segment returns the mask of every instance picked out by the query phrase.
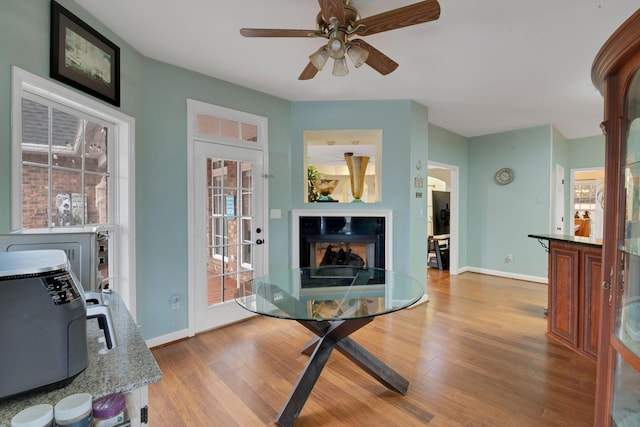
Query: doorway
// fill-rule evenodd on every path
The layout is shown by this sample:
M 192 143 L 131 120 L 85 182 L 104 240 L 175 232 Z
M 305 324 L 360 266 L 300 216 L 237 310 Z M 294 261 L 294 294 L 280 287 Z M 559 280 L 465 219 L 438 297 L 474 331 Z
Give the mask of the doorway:
M 268 204 L 268 188 L 266 182 L 267 158 L 267 118 L 261 117 L 189 99 L 187 103 L 190 127 L 188 133 L 189 192 L 188 197 L 189 221 L 188 235 L 189 289 L 189 336 L 236 322 L 254 315 L 234 302 L 235 291 L 241 284 L 267 273 L 268 255 L 265 242 L 268 242 L 268 220 L 266 211 Z
M 449 219 L 450 223 L 449 242 L 449 273 L 453 275 L 458 275 L 459 241 L 459 168 L 456 166 L 437 162 L 429 161 L 428 165 L 428 188 L 430 194 L 433 189 L 439 189 L 450 192 L 450 214 Z M 428 234 L 432 235 L 433 226 L 432 209 L 431 205 L 428 206 L 427 223 Z M 429 181 L 434 181 L 431 185 Z
M 604 167 L 598 168 L 571 169 L 571 191 L 572 225 L 573 235 L 601 239 L 603 235 L 604 209 Z

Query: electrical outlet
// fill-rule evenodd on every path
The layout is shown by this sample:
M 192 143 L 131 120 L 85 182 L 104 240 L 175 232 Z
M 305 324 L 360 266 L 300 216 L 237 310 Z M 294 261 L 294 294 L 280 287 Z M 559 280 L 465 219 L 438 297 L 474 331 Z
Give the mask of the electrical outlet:
M 176 310 L 180 308 L 180 299 L 179 295 L 175 294 L 170 299 L 171 308 L 174 310 Z
M 506 255 L 505 259 L 505 263 L 509 263 L 513 261 L 513 255 L 509 254 L 507 255 Z

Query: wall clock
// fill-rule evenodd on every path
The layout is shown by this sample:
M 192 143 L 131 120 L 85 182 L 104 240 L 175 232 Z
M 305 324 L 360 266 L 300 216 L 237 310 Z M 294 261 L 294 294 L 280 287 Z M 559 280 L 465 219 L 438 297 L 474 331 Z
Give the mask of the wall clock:
M 498 184 L 503 185 L 504 185 L 508 184 L 512 182 L 514 178 L 514 173 L 512 169 L 508 168 L 503 168 L 499 170 L 498 170 L 495 176 L 495 180 Z

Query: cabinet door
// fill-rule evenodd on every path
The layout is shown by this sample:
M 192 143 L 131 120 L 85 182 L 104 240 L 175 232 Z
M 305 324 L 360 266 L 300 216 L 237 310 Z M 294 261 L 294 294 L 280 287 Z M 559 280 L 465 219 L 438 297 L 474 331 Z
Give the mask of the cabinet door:
M 576 246 L 553 242 L 550 249 L 549 290 L 549 305 L 550 309 L 548 325 L 550 333 L 560 339 L 564 340 L 574 348 L 578 346 L 578 303 L 579 261 L 579 252 Z
M 601 251 L 597 251 L 589 249 L 585 249 L 582 256 L 583 286 L 581 297 L 581 314 L 582 318 L 580 324 L 582 328 L 581 334 L 582 340 L 581 346 L 582 351 L 592 356 L 594 360 L 597 359 L 599 326 L 600 322 L 600 300 L 602 272 L 602 262 Z
M 621 167 L 622 187 L 620 195 L 620 207 L 618 217 L 621 231 L 617 237 L 618 271 L 612 286 L 613 333 L 610 339 L 613 352 L 613 364 L 612 387 L 613 395 L 610 413 L 613 425 L 640 425 L 640 345 L 640 72 L 635 71 L 628 86 L 623 120 L 621 125 L 624 139 L 621 152 Z

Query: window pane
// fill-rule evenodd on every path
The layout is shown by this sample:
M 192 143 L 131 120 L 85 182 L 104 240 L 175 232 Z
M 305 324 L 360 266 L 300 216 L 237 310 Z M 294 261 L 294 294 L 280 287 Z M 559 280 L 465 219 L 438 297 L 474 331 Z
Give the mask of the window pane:
M 224 238 L 223 219 L 219 217 L 215 217 L 210 219 L 207 223 L 207 234 L 208 238 L 207 240 L 211 246 L 220 246 L 224 244 Z
M 238 271 L 239 247 L 238 245 L 231 245 L 226 248 L 227 251 L 227 255 L 225 259 L 225 273 L 229 272 L 230 273 L 234 273 Z
M 252 220 L 250 219 L 243 219 L 242 222 L 242 243 L 251 243 L 252 239 Z
M 219 159 L 207 158 L 207 172 L 208 174 L 207 179 L 210 187 L 222 187 L 222 176 L 223 172 L 222 167 L 222 161 Z
M 241 125 L 242 139 L 246 141 L 258 142 L 257 141 L 257 129 L 258 129 L 256 125 L 246 124 L 247 123 L 242 123 Z
M 251 216 L 253 211 L 252 204 L 252 193 L 250 192 L 243 191 L 242 196 L 242 216 Z
M 242 173 L 241 184 L 243 189 L 251 189 L 252 187 L 252 163 L 246 162 L 244 162 L 240 164 L 241 170 L 241 175 Z
M 43 164 L 48 164 L 49 148 L 49 121 L 48 117 L 49 111 L 48 107 L 27 99 L 22 99 L 22 159 L 25 161 Z
M 52 170 L 52 198 L 51 205 L 53 209 L 52 219 L 56 226 L 61 226 L 82 225 L 86 217 L 86 202 L 83 198 L 82 192 L 81 173 L 57 170 Z
M 210 198 L 211 202 L 209 204 L 212 210 L 211 215 L 216 216 L 223 216 L 224 212 L 223 194 L 221 189 L 211 189 L 210 192 Z
M 241 263 L 246 265 L 246 264 L 250 265 L 252 264 L 252 260 L 251 256 L 252 252 L 252 246 L 248 244 L 244 244 L 246 245 L 242 245 L 242 256 Z
M 22 228 L 45 228 L 49 226 L 48 197 L 48 169 L 45 167 L 39 167 L 24 165 L 22 168 L 22 193 L 23 197 L 22 206 Z
M 88 224 L 108 223 L 108 134 L 108 128 L 94 122 L 81 119 L 78 115 L 68 113 L 28 99 L 22 99 L 22 168 L 23 228 L 37 228 L 57 226 L 74 226 Z M 30 168 L 29 164 L 43 164 L 44 168 Z
M 85 121 L 84 143 L 85 147 L 85 170 L 93 172 L 107 173 L 107 158 L 108 148 L 107 144 L 108 128 L 92 122 Z
M 85 174 L 85 192 L 87 200 L 87 215 L 86 224 L 103 224 L 108 222 L 108 197 L 107 178 L 103 175 Z
M 224 290 L 223 301 L 229 301 L 233 300 L 236 291 L 238 287 L 238 282 L 239 274 L 231 274 L 233 275 L 228 275 L 224 277 L 224 282 L 223 286 Z
M 239 129 L 238 122 L 232 120 L 220 119 L 221 131 L 221 135 L 225 137 L 239 139 Z
M 198 133 L 210 135 L 220 135 L 220 127 L 219 118 L 211 116 L 202 114 L 198 114 L 197 119 Z
M 218 303 L 222 302 L 222 296 L 223 276 L 215 275 L 217 276 L 212 276 L 208 278 L 207 282 L 208 296 L 208 307 Z
M 237 167 L 238 163 L 237 161 L 225 160 L 224 163 L 224 187 L 230 187 L 235 188 L 238 184 Z
M 79 143 L 80 119 L 73 115 L 57 110 L 53 109 L 52 114 L 52 153 L 54 166 L 78 169 L 82 169 L 82 148 Z

